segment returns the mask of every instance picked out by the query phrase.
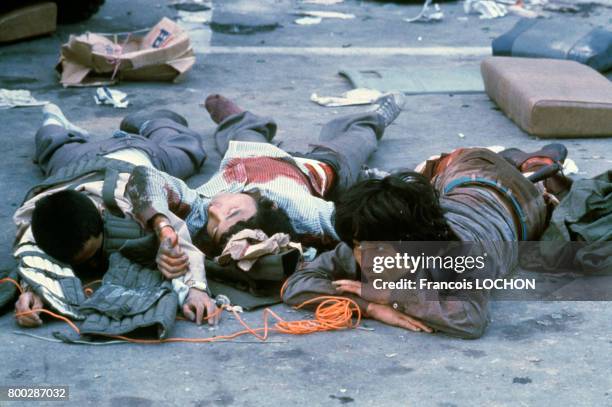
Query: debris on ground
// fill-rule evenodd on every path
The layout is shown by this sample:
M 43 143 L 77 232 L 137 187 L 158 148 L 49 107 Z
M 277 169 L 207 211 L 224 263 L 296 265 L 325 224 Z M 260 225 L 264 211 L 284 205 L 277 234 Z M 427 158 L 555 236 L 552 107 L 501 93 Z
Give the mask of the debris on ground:
M 577 174 L 579 173 L 579 169 L 574 160 L 570 159 L 571 158 L 566 158 L 563 164 L 563 174 L 566 175 Z
M 322 18 L 318 17 L 303 17 L 295 20 L 295 23 L 299 25 L 314 25 L 318 24 L 322 22 Z
M 320 96 L 315 93 L 312 94 L 310 100 L 322 106 L 331 107 L 349 106 L 370 104 L 376 101 L 382 94 L 380 91 L 374 89 L 360 88 L 354 89 L 343 93 L 340 97 L 328 96 Z
M 342 20 L 354 19 L 356 16 L 353 14 L 345 13 L 330 11 L 317 11 L 314 10 L 310 11 L 301 11 L 295 14 L 302 16 L 319 18 L 326 19 L 324 18 L 333 19 L 344 19 Z
M 112 84 L 122 80 L 177 81 L 195 64 L 195 55 L 190 43 L 189 37 L 174 21 L 164 18 L 143 36 L 132 33 L 111 34 L 93 33 L 88 32 L 80 35 L 71 35 L 69 41 L 61 47 L 60 61 L 56 67 L 61 76 L 60 82 L 64 87 L 73 86 L 98 86 Z
M 404 21 L 409 22 L 439 22 L 444 18 L 444 14 L 438 4 L 434 4 L 432 8 L 432 0 L 426 0 L 423 7 L 418 15 L 412 18 L 404 18 Z
M 302 0 L 302 3 L 308 4 L 325 5 L 332 5 L 341 3 L 345 0 Z
M 178 17 L 182 22 L 196 24 L 204 24 L 210 22 L 210 14 L 211 14 L 209 10 L 195 12 L 189 11 L 183 11 L 179 10 L 177 14 Z
M 173 2 L 167 6 L 175 9 L 179 11 L 192 12 L 196 12 L 207 11 L 211 10 L 211 7 L 202 1 L 194 0 L 196 1 L 189 1 Z
M 479 67 L 466 64 L 457 66 L 433 67 L 426 69 L 416 66 L 407 64 L 405 66 L 387 67 L 374 67 L 362 69 L 340 69 L 339 74 L 347 78 L 354 88 L 376 89 L 382 92 L 401 91 L 407 94 L 431 94 L 440 93 L 444 94 L 477 93 L 485 91 Z
M 501 4 L 491 0 L 466 0 L 464 3 L 464 10 L 466 14 L 479 14 L 479 19 L 492 19 L 501 17 L 505 16 L 508 12 L 507 7 L 503 4 Z
M 110 89 L 107 87 L 98 87 L 94 96 L 94 99 L 97 105 L 110 105 L 116 108 L 125 108 L 129 105 L 129 101 L 127 99 L 127 94 L 121 91 L 114 89 Z
M 50 103 L 47 101 L 40 101 L 34 98 L 29 90 L 18 90 L 0 89 L 0 109 L 5 109 L 17 107 L 22 107 L 41 106 Z
M 212 15 L 212 19 L 210 23 L 210 27 L 213 32 L 232 35 L 252 35 L 257 33 L 270 32 L 282 27 L 275 15 L 252 15 L 252 13 L 222 10 L 216 10 Z

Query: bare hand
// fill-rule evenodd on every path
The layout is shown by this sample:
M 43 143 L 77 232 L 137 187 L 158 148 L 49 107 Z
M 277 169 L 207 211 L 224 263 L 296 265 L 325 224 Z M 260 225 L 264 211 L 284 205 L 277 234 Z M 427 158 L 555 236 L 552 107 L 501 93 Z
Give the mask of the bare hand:
M 335 287 L 337 292 L 342 294 L 347 293 L 351 293 L 360 297 L 368 301 L 369 302 L 373 302 L 379 304 L 389 304 L 388 298 L 390 294 L 385 291 L 387 290 L 362 290 L 363 285 L 361 281 L 351 280 L 345 279 L 343 280 L 338 280 L 331 282 Z
M 30 313 L 33 310 L 43 308 L 43 302 L 39 296 L 32 292 L 24 292 L 19 297 L 15 305 L 16 320 L 18 324 L 24 327 L 39 327 L 43 322 L 40 316 L 40 312 L 34 312 Z M 28 313 L 28 315 L 18 315 L 21 313 Z
M 369 317 L 389 325 L 395 326 L 417 332 L 422 331 L 429 333 L 433 332 L 432 329 L 420 321 L 396 310 L 389 305 L 385 305 L 370 303 L 367 308 L 367 313 Z
M 160 237 L 161 243 L 156 257 L 156 261 L 159 271 L 163 274 L 165 278 L 171 280 L 187 273 L 189 269 L 189 258 L 180 248 L 178 244 L 178 237 L 172 228 L 163 228 L 164 233 Z
M 221 317 L 221 313 L 215 302 L 204 292 L 194 288 L 191 288 L 186 299 L 182 309 L 185 317 L 199 325 L 201 325 L 203 321 L 207 321 L 211 325 L 216 325 L 219 321 Z
M 361 297 L 362 293 L 362 284 L 360 281 L 352 280 L 348 280 L 337 280 L 332 282 L 332 285 L 334 285 L 336 290 L 340 293 L 351 293 Z

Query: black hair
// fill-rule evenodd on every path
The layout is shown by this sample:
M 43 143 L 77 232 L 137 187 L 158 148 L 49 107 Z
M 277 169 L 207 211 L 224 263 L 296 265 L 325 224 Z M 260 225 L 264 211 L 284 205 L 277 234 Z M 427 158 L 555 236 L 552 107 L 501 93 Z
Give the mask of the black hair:
M 70 264 L 81 251 L 86 243 L 90 238 L 99 236 L 103 230 L 103 220 L 95 205 L 88 197 L 81 193 L 73 190 L 65 190 L 47 196 L 37 201 L 32 216 L 31 228 L 37 244 L 43 251 L 60 261 Z
M 353 241 L 433 241 L 454 240 L 453 235 L 444 217 L 437 192 L 422 174 L 410 171 L 404 171 L 378 179 L 370 179 L 358 182 L 347 190 L 336 203 L 334 226 L 341 240 L 353 248 Z
M 284 233 L 290 235 L 292 242 L 299 238 L 295 230 L 292 225 L 289 217 L 284 209 L 280 208 L 271 200 L 263 196 L 256 194 L 251 196 L 255 199 L 256 205 L 256 213 L 251 218 L 238 222 L 228 229 L 220 238 L 218 244 L 214 244 L 205 227 L 199 230 L 194 238 L 194 245 L 202 250 L 209 256 L 215 256 L 219 254 L 233 235 L 245 229 L 258 229 L 263 231 L 267 236 L 271 236 L 277 233 Z

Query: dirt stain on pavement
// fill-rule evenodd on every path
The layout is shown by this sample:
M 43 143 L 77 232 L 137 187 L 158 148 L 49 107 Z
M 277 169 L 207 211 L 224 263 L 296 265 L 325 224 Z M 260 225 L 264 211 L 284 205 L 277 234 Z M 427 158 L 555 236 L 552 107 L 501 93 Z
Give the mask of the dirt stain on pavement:
M 528 377 L 514 377 L 513 380 L 513 384 L 525 384 L 532 383 L 532 380 Z
M 350 403 L 356 401 L 351 397 L 345 396 L 341 396 L 329 395 L 330 398 L 333 399 L 339 400 L 341 404 L 345 404 Z
M 508 340 L 522 340 L 541 333 L 555 333 L 567 331 L 572 325 L 581 324 L 584 320 L 582 313 L 570 313 L 566 311 L 561 312 L 543 315 L 539 317 L 526 320 L 515 324 L 502 326 L 499 335 Z
M 381 368 L 377 370 L 378 374 L 382 376 L 387 376 L 402 375 L 413 372 L 415 370 L 412 368 L 407 367 L 399 365 L 398 365 L 396 366 L 390 366 Z
M 467 350 L 463 350 L 462 353 L 464 355 L 471 358 L 476 358 L 476 359 L 484 357 L 487 355 L 486 352 L 480 350 L 468 349 Z

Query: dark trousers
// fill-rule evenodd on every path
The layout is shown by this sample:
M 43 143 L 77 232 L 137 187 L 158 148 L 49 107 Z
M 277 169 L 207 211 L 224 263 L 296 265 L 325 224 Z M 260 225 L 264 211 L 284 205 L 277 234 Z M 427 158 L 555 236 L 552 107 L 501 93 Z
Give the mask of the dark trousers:
M 384 122 L 378 114 L 371 112 L 366 112 L 339 117 L 327 123 L 321 130 L 318 142 L 310 145 L 310 150 L 306 153 L 291 153 L 293 156 L 314 159 L 330 165 L 334 170 L 336 177 L 335 185 L 325 198 L 332 200 L 336 199 L 344 191 L 358 180 L 361 169 L 371 155 L 377 148 L 378 139 L 382 137 L 384 130 Z M 216 146 L 222 156 L 226 153 L 230 141 L 271 142 L 277 130 L 277 125 L 273 120 L 255 115 L 249 112 L 244 112 L 229 117 L 218 125 L 215 135 Z
M 104 155 L 128 148 L 137 148 L 147 153 L 156 168 L 178 178 L 184 179 L 198 172 L 206 157 L 199 134 L 184 126 L 172 120 L 165 118 L 151 120 L 145 123 L 138 135 L 118 132 L 111 138 L 100 141 L 91 141 L 82 134 L 71 132 L 58 125 L 47 125 L 40 128 L 36 135 L 35 142 L 36 146 L 35 161 L 46 176 L 52 175 L 60 168 L 76 160 Z

